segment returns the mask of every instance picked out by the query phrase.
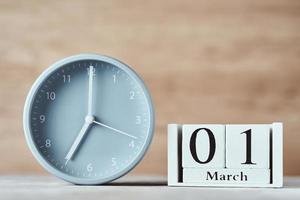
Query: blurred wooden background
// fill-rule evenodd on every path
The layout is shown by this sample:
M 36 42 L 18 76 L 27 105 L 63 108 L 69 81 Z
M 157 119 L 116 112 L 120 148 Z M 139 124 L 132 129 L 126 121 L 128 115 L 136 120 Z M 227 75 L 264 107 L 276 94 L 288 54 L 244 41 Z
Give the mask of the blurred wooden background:
M 109 55 L 120 59 L 132 66 L 143 77 L 153 96 L 156 112 L 156 128 L 155 135 L 151 148 L 146 157 L 133 173 L 167 174 L 167 146 L 166 127 L 168 123 L 270 123 L 274 121 L 283 121 L 285 126 L 284 139 L 284 162 L 286 175 L 300 175 L 300 4 L 300 0 L 248 0 L 244 1 L 234 0 L 221 1 L 209 0 L 203 1 L 187 0 L 118 1 L 114 0 L 102 1 L 39 1 L 11 1 L 0 0 L 0 7 L 0 174 L 17 173 L 43 173 L 44 171 L 33 158 L 25 143 L 22 126 L 22 111 L 25 97 L 32 83 L 45 68 L 57 60 L 70 55 L 85 52 L 92 52 Z

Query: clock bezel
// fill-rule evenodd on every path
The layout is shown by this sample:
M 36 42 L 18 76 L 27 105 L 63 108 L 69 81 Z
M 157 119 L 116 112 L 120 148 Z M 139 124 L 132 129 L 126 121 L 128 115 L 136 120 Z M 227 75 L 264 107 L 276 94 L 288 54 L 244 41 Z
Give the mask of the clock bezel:
M 23 114 L 23 124 L 26 141 L 31 151 L 38 163 L 50 173 L 64 180 L 75 184 L 90 185 L 94 185 L 107 183 L 119 178 L 126 174 L 130 171 L 141 161 L 148 149 L 152 141 L 154 133 L 155 121 L 155 117 L 152 99 L 148 90 L 143 80 L 139 76 L 131 67 L 124 63 L 114 58 L 108 56 L 88 53 L 84 53 L 67 57 L 56 62 L 48 67 L 37 79 L 32 86 L 27 96 L 25 103 Z M 36 145 L 32 134 L 30 122 L 30 115 L 34 99 L 37 92 L 40 87 L 49 76 L 55 71 L 64 65 L 78 61 L 82 60 L 94 60 L 109 63 L 123 70 L 132 78 L 136 81 L 141 88 L 144 94 L 147 101 L 147 106 L 149 107 L 150 121 L 149 120 L 150 128 L 149 126 L 147 137 L 140 151 L 130 164 L 128 164 L 123 170 L 119 171 L 111 176 L 104 178 L 82 178 L 70 175 L 61 171 L 57 169 L 48 162 L 39 151 Z

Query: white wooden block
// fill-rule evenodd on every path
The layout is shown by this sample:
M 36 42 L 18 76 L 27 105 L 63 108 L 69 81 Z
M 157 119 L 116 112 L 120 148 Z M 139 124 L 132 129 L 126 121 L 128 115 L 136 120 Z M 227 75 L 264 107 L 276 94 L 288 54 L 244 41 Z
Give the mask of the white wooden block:
M 217 185 L 220 184 L 224 185 L 229 184 L 266 184 L 270 183 L 270 170 L 268 169 L 214 169 L 206 168 L 208 169 L 192 168 L 184 168 L 183 171 L 183 182 L 186 183 L 192 183 L 213 184 Z
M 201 168 L 205 167 L 224 168 L 225 166 L 225 125 L 208 124 L 210 125 L 204 124 L 198 124 L 196 125 L 183 125 L 182 132 L 182 159 L 184 168 L 189 167 L 196 167 Z
M 168 185 L 170 186 L 174 186 L 178 184 L 178 182 L 182 182 L 182 171 L 180 159 L 181 155 L 181 152 L 179 152 L 181 141 L 181 126 L 177 124 L 168 124 Z
M 226 125 L 226 168 L 251 168 L 270 169 L 270 135 L 271 125 L 262 125 L 252 124 L 250 125 Z
M 268 168 L 222 168 L 217 168 L 213 166 L 207 166 L 207 168 L 197 167 L 199 168 L 182 168 L 183 157 L 183 146 L 182 124 L 169 124 L 168 127 L 168 186 L 202 186 L 207 187 L 207 186 L 230 187 L 282 187 L 283 183 L 283 124 L 278 122 L 265 126 L 269 126 L 269 152 L 270 152 Z M 214 180 L 215 175 L 214 174 L 217 170 L 218 174 L 223 173 L 231 178 L 230 182 L 226 182 L 220 179 Z M 239 176 L 235 176 L 235 181 L 233 177 L 237 173 L 242 173 L 247 175 L 247 182 L 237 181 Z M 198 181 L 202 176 L 207 175 L 208 170 L 214 173 L 209 175 L 214 178 L 212 180 Z M 198 170 L 202 170 L 201 174 Z M 248 127 L 253 125 L 247 125 Z
M 271 159 L 272 163 L 271 167 L 272 173 L 272 179 L 271 179 L 273 188 L 274 187 L 282 187 L 283 185 L 283 123 L 277 122 L 276 122 L 272 124 L 271 138 L 272 143 L 272 150 Z

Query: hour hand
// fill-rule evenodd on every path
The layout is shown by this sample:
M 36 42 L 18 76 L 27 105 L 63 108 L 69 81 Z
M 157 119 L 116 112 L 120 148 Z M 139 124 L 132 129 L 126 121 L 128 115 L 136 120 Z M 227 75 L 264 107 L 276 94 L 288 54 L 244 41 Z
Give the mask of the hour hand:
M 68 152 L 66 156 L 65 155 L 65 160 L 66 160 L 65 164 L 66 166 L 69 161 L 71 159 L 78 148 L 83 138 L 87 132 L 88 129 L 93 122 L 94 121 L 94 117 L 92 116 L 88 116 L 85 118 L 85 122 L 76 138 Z

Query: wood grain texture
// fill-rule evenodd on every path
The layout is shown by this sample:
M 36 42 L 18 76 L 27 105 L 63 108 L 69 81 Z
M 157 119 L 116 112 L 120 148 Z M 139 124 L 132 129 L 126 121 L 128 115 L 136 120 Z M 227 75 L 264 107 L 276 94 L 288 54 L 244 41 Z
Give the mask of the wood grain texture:
M 156 126 L 155 135 L 151 148 L 146 157 L 133 173 L 166 174 L 167 168 L 166 139 L 167 123 L 269 123 L 276 121 L 284 121 L 284 156 L 285 174 L 293 175 L 300 174 L 299 140 L 300 116 L 300 0 L 261 0 L 193 1 L 170 0 L 162 1 L 118 1 L 114 0 L 104 1 L 85 1 L 81 0 L 59 1 L 12 1 L 0 1 L 0 158 L 0 174 L 45 172 L 33 158 L 25 143 L 22 126 L 22 112 L 24 101 L 32 83 L 45 68 L 57 60 L 69 55 L 85 52 L 92 52 L 109 55 L 116 57 L 132 66 L 144 79 L 152 94 L 156 112 Z
M 95 186 L 78 186 L 67 183 L 54 177 L 44 176 L 0 176 L 0 195 L 2 199 L 10 200 L 11 199 L 15 200 L 19 199 L 24 200 L 40 200 L 41 198 L 46 199 L 70 199 L 74 200 L 81 199 L 85 199 L 89 200 L 96 199 L 126 199 L 135 200 L 146 199 L 144 200 L 153 199 L 163 200 L 168 199 L 176 200 L 189 199 L 198 199 L 215 200 L 219 199 L 230 200 L 239 200 L 237 199 L 250 200 L 254 199 L 261 200 L 285 199 L 294 200 L 298 200 L 300 195 L 300 177 L 286 177 L 284 181 L 284 188 L 280 189 L 268 188 L 235 188 L 201 187 L 170 187 L 166 186 L 166 178 L 157 176 L 127 176 L 107 185 Z

